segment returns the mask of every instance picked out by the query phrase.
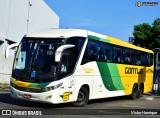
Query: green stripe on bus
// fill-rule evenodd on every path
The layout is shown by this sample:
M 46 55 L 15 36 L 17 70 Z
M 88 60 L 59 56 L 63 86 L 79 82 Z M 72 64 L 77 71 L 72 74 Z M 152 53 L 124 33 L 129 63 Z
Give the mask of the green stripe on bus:
M 107 63 L 99 62 L 97 62 L 98 67 L 103 81 L 103 83 L 106 89 L 111 91 L 116 90 L 117 90 L 116 87 L 115 87 L 111 77 L 111 74 L 108 66 Z
M 118 90 L 123 90 L 125 89 L 122 83 L 118 69 L 117 65 L 116 64 L 101 62 L 97 62 L 98 67 L 103 81 L 105 88 L 111 91 Z
M 97 36 L 88 35 L 88 39 L 89 38 L 100 41 L 109 43 L 110 41 L 107 39 L 96 37 Z
M 45 82 L 47 83 L 32 83 L 28 86 L 31 87 L 44 88 L 49 84 L 50 84 L 50 82 Z
M 121 80 L 121 77 L 119 76 L 121 76 L 118 69 L 117 64 L 107 63 L 109 64 L 107 64 L 111 73 L 111 77 L 113 77 L 112 80 L 118 91 L 119 90 L 125 90 L 125 89 Z

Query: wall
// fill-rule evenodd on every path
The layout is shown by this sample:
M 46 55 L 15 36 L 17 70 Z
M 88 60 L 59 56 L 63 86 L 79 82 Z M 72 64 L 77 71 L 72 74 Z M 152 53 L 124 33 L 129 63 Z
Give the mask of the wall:
M 5 59 L 5 50 L 7 46 L 13 43 L 18 42 L 19 42 L 26 33 L 32 32 L 43 29 L 54 28 L 59 28 L 59 18 L 55 12 L 42 0 L 0 0 L 0 83 L 9 83 L 9 79 L 11 74 L 12 65 L 14 56 L 16 50 L 14 49 L 10 51 L 10 54 L 8 59 Z

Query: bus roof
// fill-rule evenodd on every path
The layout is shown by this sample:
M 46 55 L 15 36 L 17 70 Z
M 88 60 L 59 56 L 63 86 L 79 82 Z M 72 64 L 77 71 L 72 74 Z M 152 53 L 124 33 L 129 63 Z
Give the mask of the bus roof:
M 153 53 L 153 51 L 148 49 L 142 48 L 129 43 L 113 37 L 107 36 L 101 34 L 86 30 L 78 29 L 50 29 L 46 30 L 43 30 L 31 33 L 26 35 L 26 37 L 32 37 L 47 38 L 45 37 L 50 38 L 67 38 L 76 36 L 79 37 L 86 37 L 90 36 L 97 37 L 98 40 L 103 39 L 100 41 L 104 41 L 105 43 L 105 40 L 109 43 L 125 47 L 128 47 L 134 49 L 148 52 Z
M 127 42 L 123 41 L 119 39 L 108 36 L 106 38 L 109 40 L 111 44 L 113 44 L 121 46 L 128 48 L 134 49 L 147 52 L 153 53 L 153 51 L 148 49 L 137 46 L 134 45 Z
M 37 37 L 46 38 L 44 37 L 53 38 L 63 38 L 64 37 L 65 38 L 77 36 L 82 37 L 87 37 L 87 30 L 75 29 L 49 29 L 47 30 L 43 30 L 31 33 L 26 35 L 26 37 Z

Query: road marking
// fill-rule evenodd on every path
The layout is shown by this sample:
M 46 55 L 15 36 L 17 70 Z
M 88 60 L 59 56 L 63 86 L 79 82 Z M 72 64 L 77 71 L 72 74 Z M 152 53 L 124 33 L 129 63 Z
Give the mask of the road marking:
M 123 107 L 127 107 L 140 108 L 145 108 L 147 107 L 140 106 L 136 106 L 126 105 L 122 105 Z
M 147 98 L 145 99 L 147 100 L 153 100 L 155 98 L 149 97 Z

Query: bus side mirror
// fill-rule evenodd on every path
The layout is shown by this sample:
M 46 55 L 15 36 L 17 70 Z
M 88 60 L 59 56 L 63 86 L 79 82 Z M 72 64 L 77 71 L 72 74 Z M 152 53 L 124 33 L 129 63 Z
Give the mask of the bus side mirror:
M 9 55 L 9 50 L 14 47 L 16 47 L 20 44 L 19 43 L 16 43 L 9 45 L 6 50 L 5 53 L 5 58 L 7 59 Z
M 68 45 L 63 45 L 58 48 L 57 49 L 55 53 L 55 62 L 59 62 L 61 58 L 62 54 L 62 52 L 66 49 L 70 48 L 75 47 L 75 45 L 67 44 Z

